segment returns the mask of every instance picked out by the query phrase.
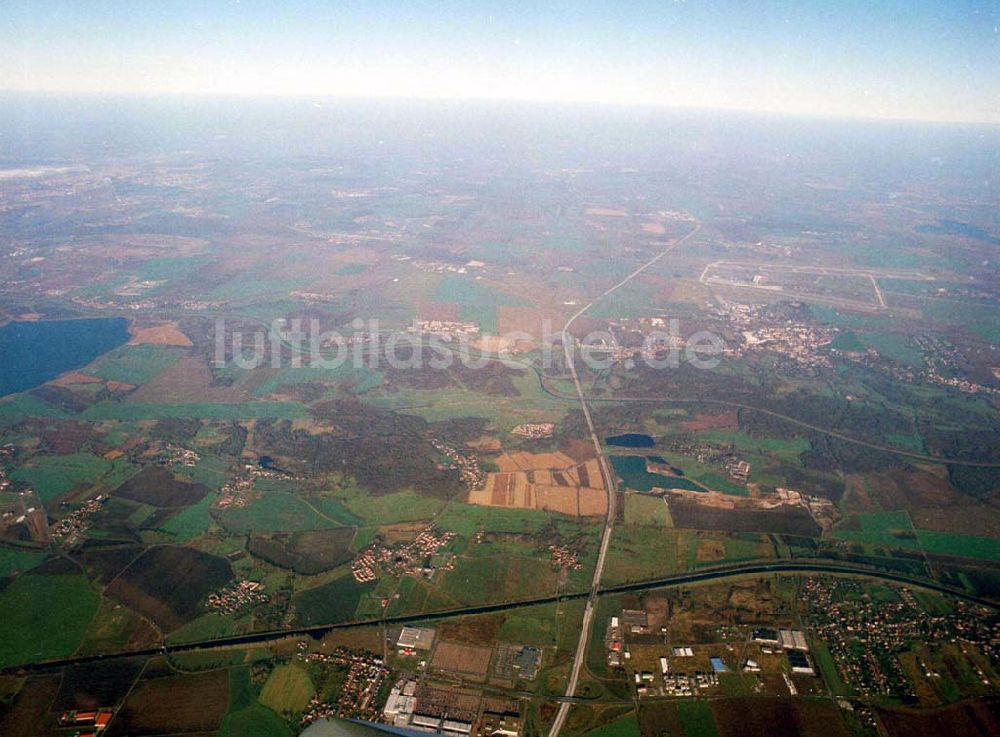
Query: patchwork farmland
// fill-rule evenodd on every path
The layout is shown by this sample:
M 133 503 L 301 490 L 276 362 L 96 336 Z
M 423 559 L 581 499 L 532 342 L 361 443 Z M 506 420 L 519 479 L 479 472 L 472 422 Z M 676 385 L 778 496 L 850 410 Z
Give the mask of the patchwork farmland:
M 482 489 L 469 491 L 468 503 L 485 506 L 543 510 L 578 517 L 601 516 L 607 514 L 607 497 L 597 460 L 592 459 L 580 464 L 560 452 L 535 454 L 520 452 L 501 455 L 497 460 L 498 472 L 489 474 Z

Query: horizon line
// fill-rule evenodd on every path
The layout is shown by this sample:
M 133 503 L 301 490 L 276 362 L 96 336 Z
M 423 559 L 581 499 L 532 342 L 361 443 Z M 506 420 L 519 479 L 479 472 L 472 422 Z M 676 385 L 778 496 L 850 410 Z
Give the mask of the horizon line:
M 233 91 L 123 90 L 65 90 L 0 88 L 0 95 L 11 95 L 62 98 L 131 98 L 136 99 L 199 98 L 234 99 L 252 101 L 302 100 L 315 103 L 320 101 L 397 102 L 513 104 L 540 107 L 568 107 L 604 109 L 640 109 L 654 111 L 744 115 L 775 118 L 793 118 L 858 123 L 903 123 L 939 126 L 961 126 L 983 128 L 1000 128 L 1000 116 L 990 120 L 908 117 L 903 115 L 886 117 L 844 112 L 819 112 L 815 111 L 703 106 L 651 101 L 625 101 L 590 99 L 542 99 L 534 97 L 506 97 L 474 96 L 369 94 L 289 92 L 285 93 L 260 93 Z

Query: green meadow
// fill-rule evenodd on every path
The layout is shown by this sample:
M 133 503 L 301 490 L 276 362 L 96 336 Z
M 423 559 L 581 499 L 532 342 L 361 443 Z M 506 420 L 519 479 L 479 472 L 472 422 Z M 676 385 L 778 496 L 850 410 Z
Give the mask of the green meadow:
M 28 573 L 15 578 L 0 594 L 0 619 L 4 624 L 6 635 L 0 639 L 0 667 L 71 655 L 79 646 L 99 606 L 100 597 L 83 575 Z

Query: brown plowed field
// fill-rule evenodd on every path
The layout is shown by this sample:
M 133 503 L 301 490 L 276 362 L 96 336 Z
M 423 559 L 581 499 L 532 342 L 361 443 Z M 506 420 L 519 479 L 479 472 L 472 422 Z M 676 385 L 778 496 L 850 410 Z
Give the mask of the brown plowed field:
M 435 649 L 431 662 L 432 667 L 438 669 L 480 678 L 485 678 L 492 652 L 491 648 L 454 642 L 440 642 Z
M 470 491 L 468 499 L 470 504 L 499 507 L 546 510 L 574 516 L 606 515 L 607 505 L 606 494 L 603 489 L 565 485 L 530 483 L 526 472 L 502 472 L 489 475 L 483 489 Z
M 188 347 L 193 345 L 190 339 L 174 325 L 161 325 L 159 326 L 136 329 L 128 342 L 130 345 L 149 344 Z

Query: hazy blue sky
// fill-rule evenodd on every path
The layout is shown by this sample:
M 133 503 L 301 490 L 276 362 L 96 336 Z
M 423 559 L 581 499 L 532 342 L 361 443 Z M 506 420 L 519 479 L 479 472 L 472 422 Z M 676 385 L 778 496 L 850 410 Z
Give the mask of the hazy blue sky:
M 801 0 L 797 2 L 681 0 L 650 2 L 518 2 L 496 3 L 353 0 L 326 3 L 297 0 L 105 0 L 6 0 L 0 9 L 0 89 L 89 92 L 284 94 L 516 99 L 650 104 L 890 118 L 1000 122 L 1000 1 L 910 0 Z

